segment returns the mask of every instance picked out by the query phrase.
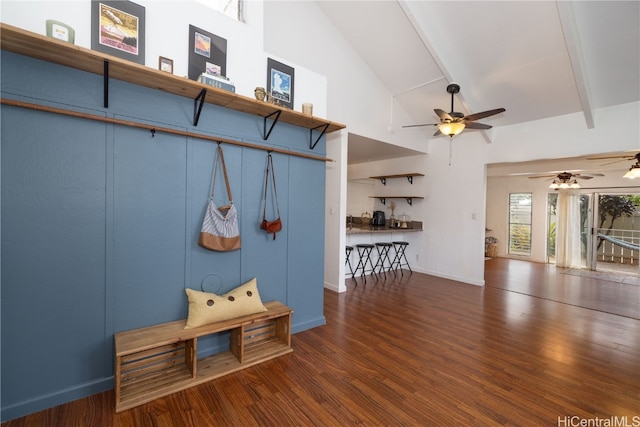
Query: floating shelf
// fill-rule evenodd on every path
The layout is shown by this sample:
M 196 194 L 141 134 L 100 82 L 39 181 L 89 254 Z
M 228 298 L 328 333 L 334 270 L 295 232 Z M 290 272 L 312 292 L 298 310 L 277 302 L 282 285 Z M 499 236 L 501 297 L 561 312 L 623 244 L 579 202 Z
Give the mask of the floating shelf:
M 185 97 L 201 102 L 224 107 L 233 110 L 266 118 L 278 113 L 277 121 L 309 129 L 311 134 L 321 132 L 317 139 L 310 135 L 310 145 L 312 149 L 322 135 L 345 128 L 343 124 L 333 122 L 275 105 L 210 86 L 182 77 L 171 74 L 109 55 L 34 33 L 2 23 L 0 23 L 0 49 L 103 76 L 105 80 L 111 78 Z
M 413 177 L 422 176 L 424 176 L 424 174 L 418 173 L 409 173 L 405 174 L 388 175 L 378 176 L 372 176 L 368 178 L 373 179 L 379 179 L 383 185 L 386 185 L 386 180 L 388 179 L 399 178 L 407 178 L 410 184 L 413 184 Z
M 368 198 L 375 198 L 380 199 L 380 200 L 383 205 L 386 204 L 386 199 L 406 199 L 407 203 L 412 206 L 412 200 L 415 199 L 424 199 L 424 197 L 418 196 L 371 196 Z

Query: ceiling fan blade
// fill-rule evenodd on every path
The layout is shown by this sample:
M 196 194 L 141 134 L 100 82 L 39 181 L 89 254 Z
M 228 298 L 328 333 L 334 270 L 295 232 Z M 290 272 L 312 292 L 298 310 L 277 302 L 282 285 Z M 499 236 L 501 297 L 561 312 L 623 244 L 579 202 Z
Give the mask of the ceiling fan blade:
M 445 112 L 444 110 L 438 109 L 434 109 L 434 111 L 438 117 L 442 120 L 446 120 L 453 121 L 453 117 L 450 116 L 449 113 Z
M 558 176 L 554 174 L 555 175 L 535 175 L 527 177 L 530 179 L 545 178 L 555 178 Z
M 576 173 L 578 174 L 573 174 L 573 176 L 578 178 L 585 179 L 592 179 L 593 177 L 600 176 L 605 176 L 604 174 L 600 173 L 588 173 L 584 174 Z
M 439 124 L 419 124 L 415 125 L 407 125 L 401 126 L 404 128 L 416 127 L 431 126 L 436 126 Z
M 473 121 L 491 116 L 501 113 L 506 111 L 505 108 L 496 108 L 498 109 L 489 110 L 482 112 L 465 116 L 464 119 L 468 121 Z
M 433 136 L 437 136 L 442 135 L 441 131 L 439 130 L 441 129 L 437 129 L 435 133 L 434 132 Z
M 493 126 L 480 123 L 472 122 L 466 122 L 465 124 L 465 128 L 472 129 L 488 129 L 493 128 L 491 127 Z

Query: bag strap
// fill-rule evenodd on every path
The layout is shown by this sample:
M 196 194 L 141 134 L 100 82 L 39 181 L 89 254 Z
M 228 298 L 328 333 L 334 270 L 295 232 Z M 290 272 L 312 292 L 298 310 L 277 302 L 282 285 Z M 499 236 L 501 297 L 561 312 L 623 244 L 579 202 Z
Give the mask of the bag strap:
M 271 168 L 272 180 L 273 184 L 275 199 L 275 203 L 277 211 L 278 219 L 280 216 L 278 200 L 276 182 L 275 178 L 275 174 L 273 166 L 272 156 L 270 152 L 268 153 L 267 162 L 264 195 L 263 220 L 266 220 L 267 191 L 269 180 L 269 172 Z
M 214 161 L 214 168 L 212 176 L 210 194 L 210 199 L 213 200 L 214 194 L 215 184 L 217 173 L 218 167 L 218 163 L 221 163 L 227 191 L 228 198 L 231 204 L 233 201 L 233 199 L 229 182 L 227 173 L 226 164 L 224 160 L 223 152 L 220 144 L 218 144 L 218 149 L 215 156 Z

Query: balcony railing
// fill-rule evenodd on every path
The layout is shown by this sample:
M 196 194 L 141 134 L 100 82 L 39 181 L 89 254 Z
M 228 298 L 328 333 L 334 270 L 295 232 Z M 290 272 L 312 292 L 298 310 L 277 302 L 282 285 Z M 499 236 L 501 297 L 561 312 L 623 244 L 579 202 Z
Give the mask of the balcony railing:
M 639 252 L 637 248 L 640 244 L 640 230 L 606 229 L 598 229 L 598 234 L 605 235 L 613 241 L 598 237 L 597 261 L 602 262 L 608 262 L 621 264 L 638 265 L 639 259 Z

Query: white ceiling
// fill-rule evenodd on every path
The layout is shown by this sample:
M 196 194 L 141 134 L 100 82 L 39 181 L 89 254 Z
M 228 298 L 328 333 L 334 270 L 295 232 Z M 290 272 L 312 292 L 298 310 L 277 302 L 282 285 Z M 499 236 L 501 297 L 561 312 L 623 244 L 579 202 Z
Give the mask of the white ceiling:
M 455 110 L 468 114 L 504 107 L 507 112 L 478 121 L 496 127 L 582 112 L 587 127 L 594 127 L 593 109 L 640 101 L 640 1 L 406 1 L 387 0 L 383 1 L 317 1 L 318 5 L 393 95 L 398 104 L 410 114 L 413 124 L 434 123 L 438 121 L 434 108 L 450 111 L 451 99 L 445 88 L 451 81 L 460 84 L 461 92 L 455 96 Z M 349 144 L 349 164 L 387 158 L 407 156 L 408 152 L 350 135 Z

